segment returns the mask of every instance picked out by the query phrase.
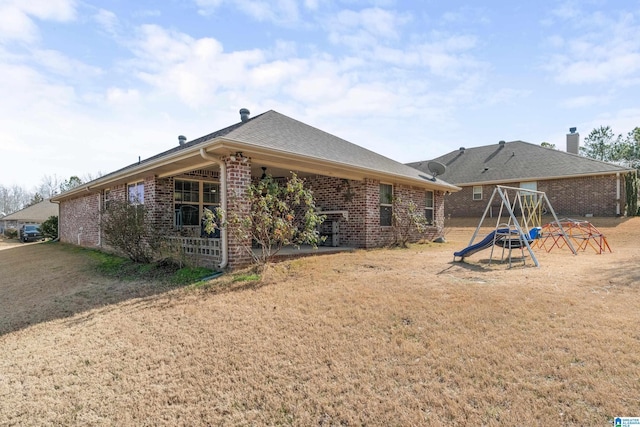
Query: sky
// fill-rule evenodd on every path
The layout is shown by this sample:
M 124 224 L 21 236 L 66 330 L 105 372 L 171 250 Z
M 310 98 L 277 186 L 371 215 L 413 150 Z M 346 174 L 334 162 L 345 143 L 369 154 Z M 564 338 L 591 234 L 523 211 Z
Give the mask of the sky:
M 35 189 L 46 174 L 64 180 L 71 176 L 97 177 L 176 146 L 180 134 L 191 140 L 240 121 L 239 108 L 248 108 L 253 116 L 272 109 L 403 163 L 435 158 L 463 146 L 468 148 L 506 141 L 549 142 L 564 150 L 569 127 L 577 127 L 582 138 L 598 126 L 611 126 L 616 134 L 625 134 L 640 124 L 640 0 L 521 1 L 267 0 L 28 0 L 0 0 L 0 185 Z

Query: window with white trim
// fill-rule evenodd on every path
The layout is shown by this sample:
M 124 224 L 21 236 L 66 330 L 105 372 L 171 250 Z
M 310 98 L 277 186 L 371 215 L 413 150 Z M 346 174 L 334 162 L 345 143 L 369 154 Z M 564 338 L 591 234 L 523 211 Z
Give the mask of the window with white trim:
M 393 186 L 389 184 L 380 184 L 379 196 L 380 210 L 380 226 L 392 226 L 393 205 L 392 207 L 393 199 Z
M 128 199 L 130 203 L 135 204 L 144 204 L 144 182 L 137 182 L 139 183 L 129 184 L 128 187 Z
M 525 190 L 537 191 L 537 181 L 532 182 L 521 182 L 520 184 L 522 200 L 523 204 L 534 205 L 537 201 L 537 193 L 529 193 Z
M 202 220 L 202 216 L 204 208 L 214 211 L 220 206 L 220 187 L 219 183 L 176 179 L 174 183 L 174 224 L 177 228 L 184 226 L 199 226 Z
M 434 221 L 434 192 L 432 191 L 426 191 L 425 194 L 425 217 L 428 223 L 428 224 L 432 225 Z
M 103 202 L 103 210 L 105 210 L 105 211 L 109 209 L 111 204 L 111 189 L 105 189 L 103 195 L 104 193 Z
M 473 186 L 473 200 L 482 200 L 483 198 L 483 187 L 481 186 Z

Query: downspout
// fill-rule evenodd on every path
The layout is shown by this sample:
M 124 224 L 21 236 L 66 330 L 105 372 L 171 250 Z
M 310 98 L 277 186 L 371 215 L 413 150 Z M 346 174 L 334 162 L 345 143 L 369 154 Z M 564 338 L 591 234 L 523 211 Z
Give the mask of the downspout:
M 621 190 L 620 179 L 620 172 L 616 173 L 616 216 L 620 216 L 621 206 L 620 200 L 621 194 L 620 195 Z
M 60 229 L 61 231 L 60 225 L 61 221 L 60 208 L 60 202 L 58 201 L 52 201 L 50 202 L 55 203 L 58 205 L 57 228 L 57 237 L 52 241 L 59 241 L 60 239 Z
M 220 202 L 223 215 L 223 223 L 226 216 L 227 206 L 227 194 L 226 171 L 226 164 L 221 160 L 207 153 L 204 148 L 200 148 L 200 154 L 202 158 L 210 161 L 218 165 L 220 169 L 220 183 L 221 189 Z M 222 247 L 222 258 L 219 267 L 220 269 L 224 269 L 228 263 L 228 247 L 227 230 L 225 226 L 221 227 L 220 226 Z
M 98 247 L 102 247 L 101 237 L 102 233 L 102 206 L 103 194 L 103 190 L 97 193 L 98 195 L 98 242 Z

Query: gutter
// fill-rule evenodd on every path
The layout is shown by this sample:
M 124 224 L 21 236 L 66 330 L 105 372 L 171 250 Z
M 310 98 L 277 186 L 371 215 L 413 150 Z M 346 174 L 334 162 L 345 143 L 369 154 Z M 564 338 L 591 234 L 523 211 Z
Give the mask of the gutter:
M 57 237 L 52 241 L 58 241 L 60 238 L 60 230 L 61 230 L 60 226 L 60 222 L 61 218 L 59 206 L 60 206 L 60 201 L 58 200 L 53 201 L 51 197 L 50 199 L 51 203 L 54 203 L 58 205 L 58 213 L 57 228 L 58 232 L 56 233 L 58 234 Z
M 475 185 L 490 185 L 494 184 L 498 185 L 502 185 L 510 183 L 514 183 L 534 181 L 542 181 L 564 179 L 592 177 L 613 175 L 626 174 L 632 172 L 630 168 L 629 170 L 613 171 L 605 171 L 584 173 L 571 175 L 555 176 L 527 177 L 503 179 L 499 180 L 483 181 L 459 183 L 455 184 L 456 186 L 465 187 Z
M 227 195 L 226 164 L 221 160 L 207 153 L 204 148 L 200 148 L 200 155 L 203 159 L 208 160 L 218 165 L 220 169 L 220 183 L 221 189 L 220 202 L 222 210 L 222 217 L 223 223 L 226 216 L 227 204 Z M 228 263 L 228 247 L 227 228 L 223 226 L 224 227 L 220 227 L 222 246 L 222 259 L 219 268 L 224 269 Z

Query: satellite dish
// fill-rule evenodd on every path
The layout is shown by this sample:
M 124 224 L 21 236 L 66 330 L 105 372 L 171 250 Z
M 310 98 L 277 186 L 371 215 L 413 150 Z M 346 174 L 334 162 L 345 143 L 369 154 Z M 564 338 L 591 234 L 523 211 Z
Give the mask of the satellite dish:
M 428 162 L 427 167 L 433 176 L 433 181 L 435 181 L 437 176 L 440 175 L 444 174 L 446 170 L 446 166 L 443 164 L 436 161 L 432 161 Z

